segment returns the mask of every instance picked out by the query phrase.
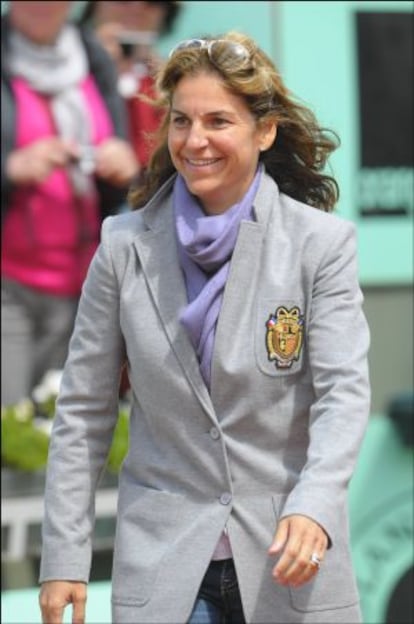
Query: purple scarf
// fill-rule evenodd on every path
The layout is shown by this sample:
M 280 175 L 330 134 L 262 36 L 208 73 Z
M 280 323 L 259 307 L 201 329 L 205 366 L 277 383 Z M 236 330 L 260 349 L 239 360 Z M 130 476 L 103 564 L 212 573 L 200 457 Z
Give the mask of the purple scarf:
M 253 220 L 253 201 L 258 188 L 262 166 L 259 167 L 254 179 L 243 199 L 222 214 L 213 216 L 206 216 L 196 198 L 190 194 L 182 177 L 178 175 L 174 185 L 173 200 L 180 264 L 185 276 L 188 304 L 180 313 L 180 321 L 187 330 L 200 362 L 200 371 L 208 387 L 210 386 L 211 361 L 213 350 L 216 325 L 221 306 L 223 294 L 230 266 L 230 261 L 236 242 L 241 220 Z

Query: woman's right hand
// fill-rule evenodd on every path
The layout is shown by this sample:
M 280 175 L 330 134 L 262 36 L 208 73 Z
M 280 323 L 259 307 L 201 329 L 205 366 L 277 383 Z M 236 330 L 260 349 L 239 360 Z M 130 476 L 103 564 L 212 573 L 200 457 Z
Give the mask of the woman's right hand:
M 77 154 L 74 145 L 57 137 L 48 137 L 37 141 L 24 147 L 13 150 L 9 155 L 6 162 L 6 174 L 8 179 L 16 186 L 40 183 L 44 181 L 52 172 L 56 168 L 66 166 L 72 159 L 77 158 Z
M 41 611 L 43 624 L 62 624 L 64 610 L 67 605 L 73 604 L 72 624 L 85 624 L 85 608 L 87 593 L 87 583 L 75 581 L 46 581 L 42 583 L 39 598 L 39 603 Z
M 98 25 L 95 30 L 95 34 L 102 45 L 117 65 L 122 61 L 122 49 L 119 42 L 119 36 L 123 29 L 122 24 L 115 22 L 105 22 L 105 23 Z

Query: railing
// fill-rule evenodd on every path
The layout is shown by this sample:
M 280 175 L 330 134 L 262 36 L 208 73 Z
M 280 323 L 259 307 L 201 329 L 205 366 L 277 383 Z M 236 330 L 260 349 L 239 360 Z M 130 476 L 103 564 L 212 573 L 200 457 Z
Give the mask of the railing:
M 44 510 L 43 503 L 44 473 L 26 473 L 8 469 L 2 469 L 2 511 L 1 516 L 2 538 L 2 589 L 8 589 L 25 587 L 37 584 L 37 575 L 36 562 L 40 559 L 41 539 L 41 524 Z M 112 552 L 115 524 L 117 497 L 117 478 L 111 475 L 106 475 L 96 494 L 96 524 L 94 542 L 94 553 Z M 18 573 L 12 572 L 19 569 Z

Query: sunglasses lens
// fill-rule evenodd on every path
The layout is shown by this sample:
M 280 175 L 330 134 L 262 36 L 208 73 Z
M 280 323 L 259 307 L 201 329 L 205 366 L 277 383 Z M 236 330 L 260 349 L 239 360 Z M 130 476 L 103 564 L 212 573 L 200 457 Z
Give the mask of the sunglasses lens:
M 181 42 L 174 47 L 169 54 L 170 59 L 175 53 L 179 51 L 192 48 L 200 48 L 205 47 L 205 41 L 201 39 L 190 39 Z
M 211 42 L 209 49 L 210 57 L 213 63 L 219 68 L 226 70 L 240 70 L 244 65 L 250 61 L 250 55 L 247 49 L 241 44 L 225 40 L 217 40 Z
M 169 55 L 170 59 L 176 53 L 182 50 L 189 49 L 206 49 L 210 59 L 217 68 L 226 71 L 237 71 L 249 64 L 251 56 L 248 50 L 242 44 L 224 39 L 211 40 L 197 39 L 190 39 L 182 42 L 175 46 Z

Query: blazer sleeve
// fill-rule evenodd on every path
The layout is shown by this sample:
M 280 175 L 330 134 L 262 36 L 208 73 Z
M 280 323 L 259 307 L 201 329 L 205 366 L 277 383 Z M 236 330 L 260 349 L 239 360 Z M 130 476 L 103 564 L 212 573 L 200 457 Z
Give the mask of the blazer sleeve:
M 95 493 L 100 477 L 104 470 L 118 415 L 118 401 L 120 374 L 125 357 L 125 349 L 119 321 L 119 289 L 110 253 L 108 237 L 108 219 L 102 227 L 102 241 L 91 263 L 81 297 L 76 321 L 63 374 L 51 439 L 47 468 L 40 581 L 59 579 L 88 581 L 92 554 L 92 535 L 94 524 L 94 507 Z
M 346 515 L 346 501 L 348 485 L 353 472 L 368 420 L 370 408 L 370 388 L 368 368 L 369 329 L 362 308 L 363 298 L 358 282 L 357 251 L 355 227 L 350 223 L 337 220 L 336 237 L 331 234 L 325 237 L 325 250 L 315 275 L 307 337 L 309 358 L 315 395 L 315 400 L 311 408 L 309 418 L 309 443 L 306 463 L 301 473 L 299 481 L 287 499 L 282 515 L 301 514 L 311 517 L 324 527 L 333 545 Z

